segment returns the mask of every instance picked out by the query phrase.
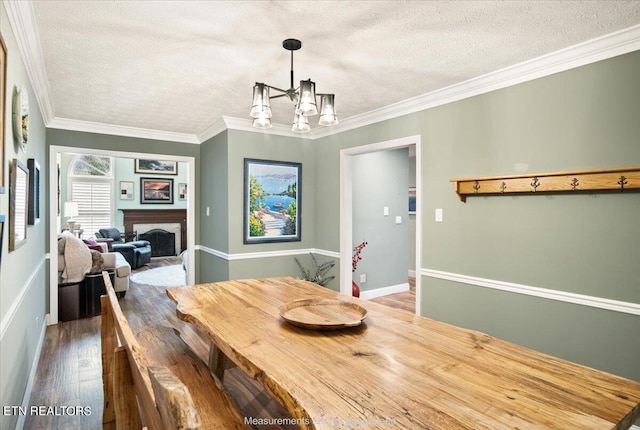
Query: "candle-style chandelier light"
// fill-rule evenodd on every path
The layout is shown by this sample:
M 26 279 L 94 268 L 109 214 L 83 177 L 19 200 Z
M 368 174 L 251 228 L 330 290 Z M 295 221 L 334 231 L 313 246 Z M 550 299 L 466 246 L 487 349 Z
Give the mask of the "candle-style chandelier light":
M 318 125 L 331 126 L 338 123 L 334 105 L 334 94 L 321 94 L 315 92 L 315 83 L 309 79 L 301 80 L 298 88 L 294 88 L 293 56 L 293 52 L 301 48 L 301 41 L 294 39 L 285 39 L 282 44 L 285 49 L 291 51 L 290 89 L 285 90 L 262 83 L 256 82 L 253 88 L 253 102 L 250 114 L 253 119 L 253 127 L 264 129 L 272 128 L 271 119 L 272 115 L 270 104 L 270 99 L 287 97 L 295 104 L 292 131 L 301 133 L 310 131 L 308 117 L 320 113 Z M 316 100 L 316 96 L 320 96 L 320 110 L 318 111 Z M 270 90 L 276 91 L 281 94 L 270 96 Z

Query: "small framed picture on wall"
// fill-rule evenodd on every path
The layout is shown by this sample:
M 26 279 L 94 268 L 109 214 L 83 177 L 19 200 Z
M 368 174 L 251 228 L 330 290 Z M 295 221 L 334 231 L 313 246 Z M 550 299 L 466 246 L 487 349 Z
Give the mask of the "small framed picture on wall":
M 134 200 L 134 182 L 132 181 L 120 181 L 120 200 Z
M 179 183 L 178 186 L 178 200 L 183 200 L 181 201 L 187 200 L 187 184 L 185 183 Z

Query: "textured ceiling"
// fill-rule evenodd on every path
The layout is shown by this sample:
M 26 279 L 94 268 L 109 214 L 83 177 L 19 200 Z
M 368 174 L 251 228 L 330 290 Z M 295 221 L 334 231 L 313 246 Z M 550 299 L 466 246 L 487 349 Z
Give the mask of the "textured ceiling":
M 223 116 L 248 118 L 253 84 L 257 81 L 285 89 L 289 86 L 289 52 L 282 49 L 281 41 L 290 37 L 302 40 L 302 49 L 294 54 L 295 80 L 310 78 L 316 82 L 317 92 L 336 93 L 336 109 L 341 120 L 442 88 L 640 23 L 640 1 L 627 1 L 246 1 L 33 1 L 54 117 L 182 133 L 198 134 Z M 274 123 L 291 124 L 293 106 L 286 98 L 272 101 Z M 318 126 L 315 117 L 310 125 Z

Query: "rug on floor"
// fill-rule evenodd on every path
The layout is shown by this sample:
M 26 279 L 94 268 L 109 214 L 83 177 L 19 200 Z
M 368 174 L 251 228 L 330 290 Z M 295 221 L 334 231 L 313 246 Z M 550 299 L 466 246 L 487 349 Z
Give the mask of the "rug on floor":
M 182 286 L 186 285 L 185 278 L 185 272 L 181 265 L 172 265 L 151 269 L 131 275 L 130 280 L 135 283 L 163 287 L 167 287 Z

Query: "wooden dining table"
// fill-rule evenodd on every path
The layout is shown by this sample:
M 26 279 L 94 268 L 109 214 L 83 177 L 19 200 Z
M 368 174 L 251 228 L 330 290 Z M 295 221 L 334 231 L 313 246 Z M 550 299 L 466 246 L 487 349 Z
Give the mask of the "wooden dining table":
M 640 416 L 640 383 L 545 354 L 475 331 L 462 328 L 368 301 L 342 295 L 312 283 L 288 277 L 236 280 L 167 289 L 167 295 L 175 302 L 178 317 L 194 325 L 212 342 L 212 370 L 223 378 L 223 360 L 230 360 L 255 380 L 288 410 L 300 428 L 321 429 L 628 429 Z M 294 300 L 310 298 L 338 299 L 364 307 L 368 314 L 360 325 L 336 330 L 302 329 L 281 318 L 280 307 Z

